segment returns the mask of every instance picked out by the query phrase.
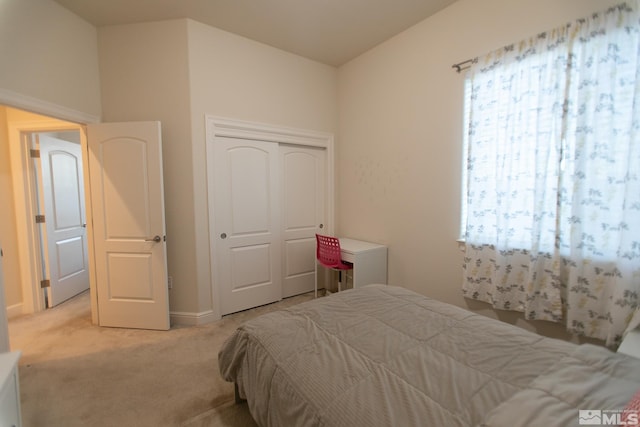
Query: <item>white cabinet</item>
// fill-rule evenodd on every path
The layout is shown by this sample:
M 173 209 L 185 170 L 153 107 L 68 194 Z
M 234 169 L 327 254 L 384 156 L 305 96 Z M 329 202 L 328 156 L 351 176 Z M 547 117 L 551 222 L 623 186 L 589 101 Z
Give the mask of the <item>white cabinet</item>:
M 7 352 L 5 353 L 0 353 L 0 379 L 1 383 L 0 394 L 0 427 L 21 427 L 20 399 L 18 373 L 18 361 L 20 356 L 20 352 Z

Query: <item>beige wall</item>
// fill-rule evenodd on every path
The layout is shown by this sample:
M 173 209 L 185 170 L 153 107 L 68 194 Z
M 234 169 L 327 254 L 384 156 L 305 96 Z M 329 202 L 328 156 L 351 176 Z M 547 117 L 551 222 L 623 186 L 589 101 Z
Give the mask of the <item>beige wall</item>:
M 389 244 L 389 282 L 461 306 L 467 306 L 541 332 L 562 336 L 562 328 L 546 322 L 529 323 L 510 313 L 495 313 L 482 304 L 469 303 L 461 297 L 462 264 L 463 256 L 456 242 L 459 234 L 463 92 L 464 76 L 452 70 L 451 65 L 603 9 L 617 1 L 589 0 L 546 0 L 534 1 L 490 0 L 461 0 L 441 12 L 382 44 L 339 69 L 339 141 L 337 145 L 339 202 L 337 211 L 340 234 Z
M 13 98 L 13 94 L 53 104 L 86 115 L 100 117 L 100 102 L 96 28 L 51 0 L 0 0 L 0 57 L 2 61 L 0 68 L 0 99 Z

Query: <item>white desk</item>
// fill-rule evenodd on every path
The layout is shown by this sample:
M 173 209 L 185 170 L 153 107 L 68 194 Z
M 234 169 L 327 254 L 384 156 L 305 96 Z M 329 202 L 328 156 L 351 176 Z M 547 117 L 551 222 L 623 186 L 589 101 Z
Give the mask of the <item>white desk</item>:
M 353 288 L 375 283 L 382 284 L 387 284 L 387 247 L 379 244 L 346 238 L 339 238 L 342 258 L 342 260 L 353 264 Z
M 627 334 L 619 347 L 617 351 L 618 352 L 630 355 L 640 359 L 640 326 Z

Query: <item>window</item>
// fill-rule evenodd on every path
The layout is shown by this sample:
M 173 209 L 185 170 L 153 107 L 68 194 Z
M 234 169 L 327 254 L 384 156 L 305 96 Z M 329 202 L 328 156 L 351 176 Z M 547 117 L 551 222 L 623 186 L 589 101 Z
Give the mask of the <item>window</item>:
M 637 10 L 625 4 L 488 54 L 474 62 L 466 83 L 466 124 L 464 193 L 462 227 L 467 249 L 463 290 L 466 296 L 493 303 L 496 307 L 525 311 L 527 318 L 566 321 L 569 330 L 614 342 L 620 338 L 624 322 L 618 316 L 630 316 L 638 306 L 640 282 L 640 23 Z

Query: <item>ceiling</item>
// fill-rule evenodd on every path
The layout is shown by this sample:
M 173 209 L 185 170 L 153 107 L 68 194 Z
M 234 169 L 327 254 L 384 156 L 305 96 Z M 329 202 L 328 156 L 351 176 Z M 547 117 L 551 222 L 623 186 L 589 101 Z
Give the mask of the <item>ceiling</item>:
M 310 59 L 334 66 L 339 66 L 455 2 L 457 0 L 54 0 L 97 27 L 112 25 L 182 18 L 189 18 Z

